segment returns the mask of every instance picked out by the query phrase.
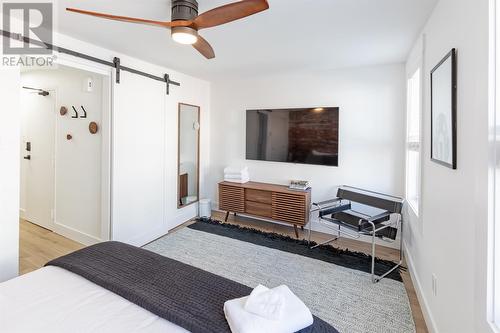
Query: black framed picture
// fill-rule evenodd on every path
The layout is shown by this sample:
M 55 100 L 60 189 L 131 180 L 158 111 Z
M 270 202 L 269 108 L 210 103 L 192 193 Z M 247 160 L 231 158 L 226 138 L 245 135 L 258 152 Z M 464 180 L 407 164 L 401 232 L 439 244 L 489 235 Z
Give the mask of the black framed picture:
M 457 77 L 456 54 L 456 49 L 452 49 L 431 71 L 431 160 L 442 165 L 453 169 L 457 169 Z

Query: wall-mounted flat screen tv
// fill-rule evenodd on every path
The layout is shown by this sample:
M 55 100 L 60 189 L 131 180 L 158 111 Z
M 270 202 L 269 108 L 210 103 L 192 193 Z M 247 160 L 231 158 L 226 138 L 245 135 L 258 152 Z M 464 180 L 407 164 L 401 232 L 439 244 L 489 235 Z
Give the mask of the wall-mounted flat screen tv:
M 247 110 L 246 117 L 246 158 L 250 160 L 257 160 L 283 162 L 334 166 L 338 166 L 339 128 L 339 107 L 315 107 L 313 108 L 287 109 L 271 109 Z

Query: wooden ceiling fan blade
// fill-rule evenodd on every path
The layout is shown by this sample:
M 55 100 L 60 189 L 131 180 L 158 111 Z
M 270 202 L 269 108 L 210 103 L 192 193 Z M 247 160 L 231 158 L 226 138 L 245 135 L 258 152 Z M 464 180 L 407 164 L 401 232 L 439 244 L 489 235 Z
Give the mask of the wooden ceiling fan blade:
M 243 0 L 218 7 L 203 13 L 196 17 L 193 21 L 195 26 L 199 29 L 208 28 L 224 24 L 236 20 L 252 15 L 270 8 L 267 0 Z
M 161 21 L 149 20 L 145 19 L 114 15 L 84 10 L 72 8 L 66 8 L 66 10 L 77 13 L 87 15 L 118 21 L 133 23 L 144 24 L 163 27 L 167 28 L 179 26 L 188 26 L 193 23 L 191 21 L 177 20 L 179 21 L 170 22 L 166 21 L 166 22 Z
M 198 34 L 198 39 L 196 43 L 193 44 L 193 47 L 199 52 L 207 59 L 211 59 L 215 58 L 215 53 L 213 49 L 209 43 L 202 37 Z

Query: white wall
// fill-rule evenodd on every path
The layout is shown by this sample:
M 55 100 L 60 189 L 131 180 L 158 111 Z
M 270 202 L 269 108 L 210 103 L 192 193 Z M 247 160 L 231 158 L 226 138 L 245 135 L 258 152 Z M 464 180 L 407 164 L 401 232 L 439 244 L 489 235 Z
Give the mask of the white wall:
M 243 163 L 249 166 L 250 180 L 283 184 L 287 184 L 292 179 L 302 179 L 310 181 L 312 188 L 312 201 L 325 200 L 336 195 L 335 189 L 337 185 L 347 184 L 398 195 L 403 195 L 404 145 L 405 79 L 404 65 L 400 64 L 303 73 L 299 72 L 258 78 L 221 81 L 214 82 L 212 88 L 211 143 L 211 175 L 208 187 L 211 199 L 217 203 L 217 183 L 223 179 L 223 168 L 233 163 Z M 339 167 L 320 166 L 245 160 L 245 118 L 247 109 L 311 107 L 317 106 L 340 107 L 339 138 Z
M 422 198 L 420 219 L 410 216 L 411 220 L 405 236 L 408 263 L 430 332 L 489 332 L 486 322 L 487 207 L 488 145 L 488 105 L 488 0 L 440 0 L 424 29 L 424 76 L 422 176 Z M 458 170 L 452 170 L 430 161 L 430 71 L 452 48 L 457 48 L 458 74 L 458 156 Z M 432 293 L 432 273 L 437 277 L 437 296 Z
M 19 240 L 19 189 L 20 159 L 19 148 L 20 126 L 20 113 L 15 111 L 19 109 L 20 83 L 20 76 L 18 68 L 12 69 L 0 67 L 0 99 L 1 103 L 0 112 L 0 282 L 18 275 L 18 268 L 19 252 L 18 248 Z
M 102 117 L 103 108 L 102 89 L 103 79 L 101 75 L 63 66 L 59 66 L 56 70 L 40 70 L 28 71 L 21 74 L 21 79 L 24 86 L 41 88 L 50 91 L 56 98 L 55 112 L 56 128 L 55 151 L 55 231 L 86 243 L 99 241 L 103 238 L 101 234 L 101 167 L 102 137 L 108 135 L 107 127 L 103 126 Z M 74 106 L 82 116 L 81 104 L 87 112 L 87 118 L 71 118 L 74 114 L 71 106 Z M 89 132 L 88 127 L 90 121 L 95 121 L 100 127 L 98 132 L 94 135 Z M 84 83 L 87 78 L 92 78 L 94 86 L 92 93 L 84 90 Z M 61 106 L 66 106 L 68 113 L 62 117 L 58 112 Z M 72 139 L 67 141 L 66 134 L 72 134 Z
M 200 198 L 206 198 L 210 189 L 210 185 L 208 180 L 212 172 L 212 168 L 210 164 L 211 146 L 210 147 L 211 133 L 211 107 L 210 103 L 211 97 L 211 84 L 205 81 L 175 72 L 169 72 L 174 74 L 171 78 L 181 82 L 181 87 L 171 87 L 171 92 L 169 97 L 167 97 L 167 125 L 166 129 L 167 137 L 167 166 L 166 164 L 168 190 L 167 195 L 167 224 L 170 229 L 191 218 L 198 215 L 198 203 L 181 208 L 177 208 L 177 203 L 178 197 L 177 193 L 178 169 L 177 161 L 178 143 L 178 103 L 183 103 L 200 106 L 200 128 L 198 134 L 200 136 L 199 175 L 199 184 Z

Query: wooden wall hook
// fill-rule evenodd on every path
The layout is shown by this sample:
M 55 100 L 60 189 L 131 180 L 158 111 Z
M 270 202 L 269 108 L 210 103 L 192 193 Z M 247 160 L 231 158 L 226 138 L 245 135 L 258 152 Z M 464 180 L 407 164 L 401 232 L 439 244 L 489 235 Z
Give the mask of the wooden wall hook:
M 67 140 L 71 140 L 72 139 L 72 135 L 71 134 L 67 134 L 66 137 Z
M 98 124 L 95 122 L 93 121 L 89 123 L 89 132 L 92 134 L 96 134 L 98 131 Z
M 61 106 L 60 111 L 60 115 L 63 116 L 67 114 L 68 110 L 65 106 Z

